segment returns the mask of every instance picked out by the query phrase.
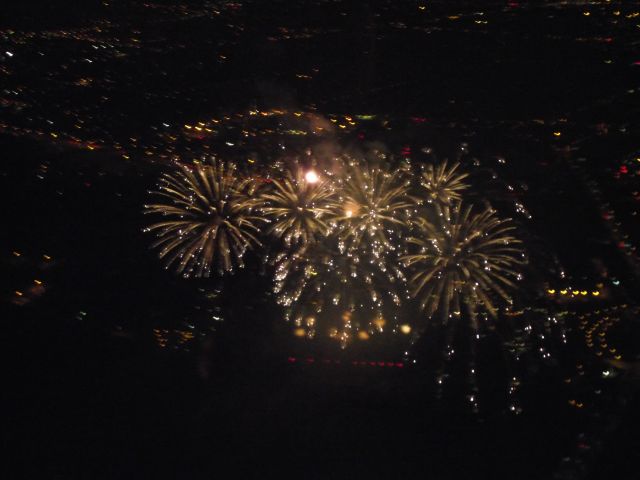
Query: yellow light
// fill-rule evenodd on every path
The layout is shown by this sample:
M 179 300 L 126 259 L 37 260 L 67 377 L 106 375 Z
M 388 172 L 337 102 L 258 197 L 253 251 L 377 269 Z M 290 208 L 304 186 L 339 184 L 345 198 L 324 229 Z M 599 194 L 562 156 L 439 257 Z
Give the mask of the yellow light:
M 586 291 L 581 291 L 580 294 L 584 296 L 585 296 L 589 293 Z
M 593 291 L 592 294 L 593 296 L 597 296 L 601 293 L 598 291 Z
M 547 292 L 552 295 L 555 294 L 555 289 L 548 289 Z
M 404 324 L 400 326 L 400 331 L 404 334 L 409 334 L 411 331 L 411 326 L 407 324 Z
M 361 340 L 367 340 L 370 338 L 369 334 L 365 331 L 359 331 L 358 334 L 358 338 Z
M 560 293 L 561 295 L 565 295 L 567 294 L 567 290 L 561 290 Z
M 293 333 L 297 337 L 304 337 L 306 333 L 305 329 L 303 328 L 296 328 Z
M 553 132 L 553 134 L 555 137 L 559 137 L 561 136 L 561 132 L 557 131 L 555 132 Z
M 319 178 L 316 172 L 312 170 L 310 170 L 305 174 L 305 178 L 308 183 L 317 183 L 319 180 Z
M 378 329 L 378 330 L 382 331 L 384 326 L 386 325 L 386 320 L 382 317 L 378 317 L 380 318 L 376 318 L 373 322 L 374 324 Z

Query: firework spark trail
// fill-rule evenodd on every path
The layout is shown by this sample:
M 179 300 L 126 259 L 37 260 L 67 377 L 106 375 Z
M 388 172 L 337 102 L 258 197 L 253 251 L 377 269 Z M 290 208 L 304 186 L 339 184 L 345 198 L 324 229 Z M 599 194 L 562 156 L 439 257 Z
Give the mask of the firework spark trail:
M 381 269 L 378 262 L 369 261 L 365 256 L 351 255 L 328 249 L 324 243 L 317 243 L 300 255 L 290 256 L 282 254 L 277 263 L 274 287 L 278 303 L 286 308 L 286 318 L 294 323 L 294 327 L 305 329 L 305 335 L 312 338 L 318 333 L 336 339 L 344 348 L 356 335 L 363 339 L 387 329 L 393 329 L 397 323 L 398 309 L 404 297 L 408 296 L 405 279 L 395 269 Z
M 469 176 L 467 173 L 461 173 L 458 169 L 460 164 L 456 162 L 450 167 L 448 167 L 448 162 L 444 161 L 438 165 L 428 164 L 426 168 L 422 171 L 420 184 L 422 188 L 422 193 L 426 193 L 426 201 L 429 203 L 434 203 L 438 206 L 443 207 L 462 200 L 462 192 L 468 188 L 468 185 L 462 181 Z

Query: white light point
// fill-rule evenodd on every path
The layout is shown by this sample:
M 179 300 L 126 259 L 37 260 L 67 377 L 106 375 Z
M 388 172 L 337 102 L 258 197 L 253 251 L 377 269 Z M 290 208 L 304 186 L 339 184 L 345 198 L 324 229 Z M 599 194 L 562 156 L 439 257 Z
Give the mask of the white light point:
M 308 183 L 316 183 L 319 181 L 319 177 L 317 173 L 315 171 L 311 170 L 307 172 L 306 171 L 305 178 Z

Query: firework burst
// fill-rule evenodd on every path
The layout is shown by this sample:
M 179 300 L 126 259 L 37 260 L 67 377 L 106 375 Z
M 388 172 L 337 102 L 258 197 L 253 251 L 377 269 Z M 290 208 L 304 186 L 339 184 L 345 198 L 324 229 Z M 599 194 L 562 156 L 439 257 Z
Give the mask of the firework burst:
M 342 181 L 339 201 L 341 210 L 336 218 L 342 250 L 361 250 L 361 244 L 367 244 L 376 257 L 383 255 L 388 251 L 396 250 L 397 244 L 398 232 L 407 226 L 413 205 L 409 196 L 410 181 L 404 172 L 351 159 L 345 165 L 345 177 Z
M 334 189 L 329 179 L 319 179 L 315 176 L 313 182 L 307 180 L 308 173 L 304 174 L 301 168 L 297 168 L 293 174 L 289 169 L 284 179 L 272 181 L 273 188 L 262 194 L 261 200 L 265 203 L 261 210 L 272 222 L 270 232 L 282 239 L 286 247 L 297 247 L 303 250 L 310 244 L 327 235 L 330 228 L 328 220 L 334 214 L 336 209 Z
M 395 329 L 399 313 L 398 308 L 409 296 L 406 279 L 398 259 L 402 244 L 400 232 L 409 225 L 408 220 L 414 206 L 409 196 L 410 184 L 408 177 L 404 172 L 394 172 L 385 166 L 374 166 L 362 160 L 346 157 L 335 166 L 340 173 L 330 177 L 331 185 L 322 185 L 322 181 L 303 188 L 313 192 L 317 189 L 323 206 L 316 215 L 299 208 L 299 195 L 290 194 L 293 187 L 301 188 L 300 172 L 296 184 L 289 180 L 289 185 L 280 185 L 278 202 L 287 206 L 286 226 L 291 226 L 291 217 L 306 215 L 306 222 L 320 220 L 320 227 L 311 231 L 316 235 L 304 234 L 297 235 L 304 242 L 309 237 L 320 241 L 306 243 L 305 248 L 286 252 L 277 257 L 274 290 L 279 303 L 286 308 L 286 316 L 301 333 L 309 337 L 328 334 L 344 347 L 354 338 L 367 339 L 374 334 Z
M 452 202 L 461 201 L 461 193 L 469 186 L 462 181 L 469 175 L 466 173 L 461 173 L 458 169 L 461 164 L 455 163 L 449 168 L 447 160 L 437 165 L 429 164 L 422 173 L 420 184 L 426 194 L 426 199 L 428 203 L 434 203 L 438 206 L 447 206 L 452 204 Z
M 243 266 L 243 256 L 247 250 L 260 245 L 258 223 L 264 219 L 252 213 L 256 203 L 250 179 L 240 177 L 234 164 L 213 159 L 206 163 L 192 166 L 181 165 L 176 173 L 163 175 L 156 195 L 162 198 L 162 202 L 145 205 L 145 213 L 159 214 L 165 219 L 151 225 L 144 230 L 156 232 L 157 239 L 152 246 L 159 248 L 159 256 L 166 260 L 167 268 L 175 264 L 176 271 L 184 276 L 208 277 L 212 269 L 218 273 L 231 272 L 235 266 Z
M 446 208 L 434 224 L 423 219 L 417 222 L 417 235 L 408 239 L 408 243 L 417 248 L 416 252 L 403 256 L 402 260 L 414 271 L 410 279 L 412 295 L 420 299 L 421 306 L 430 317 L 439 311 L 445 323 L 450 317 L 460 317 L 462 307 L 465 306 L 472 322 L 476 322 L 476 314 L 481 307 L 493 316 L 497 315 L 493 297 L 498 297 L 510 302 L 507 288 L 514 287 L 513 278 L 517 276 L 514 267 L 523 263 L 523 253 L 520 247 L 521 242 L 512 235 L 514 228 L 509 221 L 497 218 L 494 210 L 488 209 L 480 213 L 472 213 L 470 206 L 464 208 L 459 201 L 450 208 Z

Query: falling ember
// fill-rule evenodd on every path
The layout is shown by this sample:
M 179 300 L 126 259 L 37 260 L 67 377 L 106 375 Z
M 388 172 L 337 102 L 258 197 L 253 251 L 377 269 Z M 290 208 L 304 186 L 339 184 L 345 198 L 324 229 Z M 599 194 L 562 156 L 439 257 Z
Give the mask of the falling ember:
M 366 331 L 359 331 L 358 334 L 358 338 L 361 340 L 367 340 L 371 337 L 370 336 Z
M 400 331 L 404 334 L 409 334 L 411 331 L 412 330 L 410 325 L 406 324 L 404 324 L 400 326 Z

